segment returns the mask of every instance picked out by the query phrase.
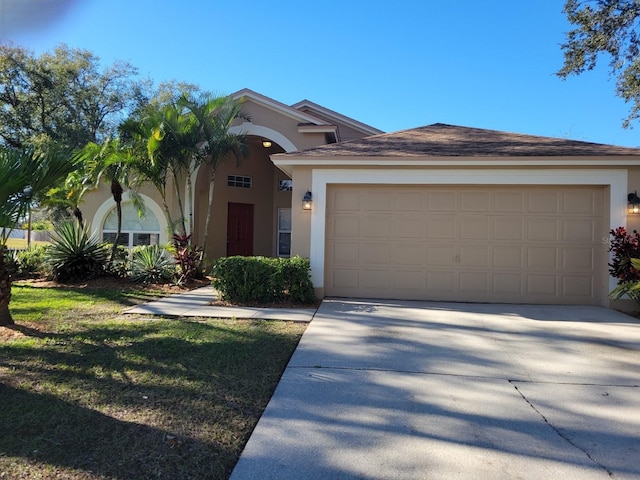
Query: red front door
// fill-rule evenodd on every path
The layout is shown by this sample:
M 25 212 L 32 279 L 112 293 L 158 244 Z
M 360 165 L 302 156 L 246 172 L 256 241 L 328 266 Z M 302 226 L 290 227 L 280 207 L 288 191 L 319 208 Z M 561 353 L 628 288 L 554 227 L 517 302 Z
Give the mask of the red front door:
M 227 237 L 227 256 L 233 256 L 238 255 L 245 256 L 249 256 L 253 255 L 253 204 L 229 203 L 228 208 Z

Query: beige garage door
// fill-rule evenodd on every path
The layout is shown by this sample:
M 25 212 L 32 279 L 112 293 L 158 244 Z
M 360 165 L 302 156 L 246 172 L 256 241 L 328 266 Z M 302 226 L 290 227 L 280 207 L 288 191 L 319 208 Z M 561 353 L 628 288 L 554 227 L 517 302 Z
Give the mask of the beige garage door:
M 602 238 L 607 236 L 604 187 L 526 186 L 509 187 L 431 186 L 373 186 L 341 185 L 328 187 L 327 206 L 325 289 L 328 296 L 350 296 L 371 298 L 422 299 L 456 301 L 566 304 L 603 304 L 607 292 L 607 257 Z

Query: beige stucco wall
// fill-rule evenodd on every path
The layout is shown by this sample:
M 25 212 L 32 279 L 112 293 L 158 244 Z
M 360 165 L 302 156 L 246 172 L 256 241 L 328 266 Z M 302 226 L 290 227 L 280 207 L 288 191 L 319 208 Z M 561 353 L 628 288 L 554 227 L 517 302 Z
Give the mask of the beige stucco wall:
M 214 200 L 207 247 L 207 257 L 211 260 L 226 255 L 227 241 L 226 235 L 228 203 L 241 203 L 254 205 L 254 241 L 253 245 L 254 255 L 275 256 L 275 247 L 277 206 L 288 206 L 290 202 L 290 192 L 278 192 L 278 180 L 286 178 L 269 160 L 267 150 L 262 147 L 256 138 L 250 142 L 249 154 L 237 163 L 231 159 L 220 164 L 216 170 L 213 196 Z M 204 164 L 198 172 L 195 193 L 195 221 L 194 236 L 196 244 L 203 245 L 208 199 L 210 168 Z M 227 182 L 228 175 L 250 176 L 252 180 L 252 188 L 228 187 Z
M 301 120 L 278 113 L 271 109 L 248 100 L 243 103 L 243 111 L 249 115 L 251 124 L 264 126 L 276 131 L 288 138 L 296 146 L 299 151 L 325 144 L 325 138 L 324 133 L 306 133 L 302 134 L 298 132 L 298 125 Z

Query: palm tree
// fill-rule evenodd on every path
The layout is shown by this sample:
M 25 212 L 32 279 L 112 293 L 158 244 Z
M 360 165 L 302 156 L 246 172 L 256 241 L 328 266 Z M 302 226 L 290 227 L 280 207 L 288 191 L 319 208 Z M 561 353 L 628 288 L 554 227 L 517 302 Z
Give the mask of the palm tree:
M 109 184 L 111 193 L 116 204 L 117 220 L 117 233 L 112 246 L 110 261 L 114 260 L 121 234 L 122 220 L 122 199 L 125 187 L 133 188 L 131 197 L 138 210 L 144 209 L 141 198 L 135 191 L 138 181 L 133 167 L 135 155 L 132 149 L 124 145 L 117 139 L 111 139 L 106 141 L 101 145 L 91 142 L 78 152 L 75 157 L 78 162 L 84 162 L 95 181 L 96 187 L 104 177 L 105 182 Z
M 202 249 L 205 253 L 208 238 L 212 212 L 215 176 L 219 164 L 233 155 L 238 161 L 240 156 L 246 154 L 247 147 L 245 134 L 233 134 L 228 131 L 238 118 L 249 119 L 242 111 L 241 102 L 229 97 L 217 97 L 202 104 L 192 106 L 190 110 L 199 120 L 203 129 L 204 142 L 202 152 L 202 160 L 209 168 L 210 173 L 206 219 Z
M 17 225 L 20 219 L 26 212 L 29 204 L 35 196 L 39 195 L 63 180 L 75 167 L 75 162 L 71 161 L 65 152 L 55 148 L 51 148 L 44 152 L 38 152 L 32 149 L 15 150 L 0 147 L 0 176 L 3 180 L 0 185 L 0 325 L 10 325 L 14 323 L 9 310 L 9 306 L 11 295 L 12 273 L 7 262 L 7 241 L 11 232 Z

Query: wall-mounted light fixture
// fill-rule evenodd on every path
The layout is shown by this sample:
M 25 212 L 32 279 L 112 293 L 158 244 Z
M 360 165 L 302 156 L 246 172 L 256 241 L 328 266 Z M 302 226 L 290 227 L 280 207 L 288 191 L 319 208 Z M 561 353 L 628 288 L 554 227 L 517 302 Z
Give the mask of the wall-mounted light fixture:
M 312 208 L 312 195 L 310 191 L 307 191 L 304 196 L 302 202 L 302 209 L 305 210 L 311 210 Z
M 628 196 L 628 213 L 631 214 L 640 214 L 640 197 L 638 197 L 637 192 L 636 190 L 634 193 L 629 193 Z
M 266 139 L 262 141 L 262 144 L 264 148 L 268 148 L 272 146 L 272 142 Z

